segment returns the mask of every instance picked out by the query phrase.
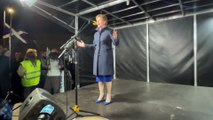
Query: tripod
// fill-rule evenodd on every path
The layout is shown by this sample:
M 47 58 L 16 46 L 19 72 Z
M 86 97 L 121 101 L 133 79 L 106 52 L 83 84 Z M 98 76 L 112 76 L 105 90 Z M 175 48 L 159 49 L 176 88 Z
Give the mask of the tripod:
M 74 119 L 75 118 L 77 117 L 92 116 L 99 116 L 99 114 L 97 113 L 87 111 L 83 110 L 82 111 L 78 105 L 78 92 L 79 84 L 79 80 L 77 74 L 78 76 L 78 64 L 77 60 L 78 62 L 77 53 L 76 42 L 73 42 L 73 45 L 70 47 L 72 47 L 71 51 L 68 51 L 69 59 L 68 61 L 72 63 L 72 65 L 75 65 L 73 66 L 75 67 L 71 66 L 72 68 L 70 69 L 74 69 L 74 71 L 70 71 L 73 77 L 74 74 L 75 81 L 74 79 L 75 83 L 74 81 L 75 87 L 75 105 L 72 107 L 69 108 L 74 112 L 67 117 L 67 118 L 71 117 L 74 113 L 75 115 Z M 90 114 L 88 115 L 83 115 L 79 114 L 80 112 Z

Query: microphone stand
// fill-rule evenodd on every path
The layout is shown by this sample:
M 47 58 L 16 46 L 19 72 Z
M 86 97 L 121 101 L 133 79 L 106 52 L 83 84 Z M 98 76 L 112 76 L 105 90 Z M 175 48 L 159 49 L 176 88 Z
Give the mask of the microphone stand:
M 78 105 L 78 87 L 79 81 L 77 77 L 78 71 L 77 72 L 78 64 L 77 48 L 76 41 L 80 40 L 77 37 L 79 33 L 80 33 L 85 29 L 88 24 L 89 26 L 89 23 L 83 27 L 82 26 L 82 30 L 81 28 L 78 33 L 72 36 L 71 37 L 67 42 L 60 47 L 60 48 L 64 48 L 64 49 L 60 55 L 57 57 L 59 58 L 66 52 L 67 52 L 69 56 L 69 51 L 67 51 L 71 49 L 73 52 L 70 53 L 74 54 L 74 60 L 75 68 L 74 66 L 75 72 L 75 105 L 72 107 L 69 108 L 74 112 L 68 116 L 67 119 L 73 115 L 74 114 L 76 115 L 73 119 L 77 117 L 90 116 L 100 116 L 100 114 L 94 112 L 84 111 L 86 110 L 81 110 L 79 106 Z M 80 115 L 79 112 L 87 113 L 90 115 Z
M 73 35 L 67 42 L 60 47 L 60 49 L 64 48 L 64 49 L 60 55 L 59 54 L 58 58 L 62 58 L 60 57 L 71 47 L 69 46 L 73 46 L 71 45 L 75 42 L 76 38 L 77 35 Z
M 78 77 L 76 77 L 77 75 L 75 75 L 75 104 L 72 108 L 71 106 L 70 109 L 74 112 L 70 114 L 67 118 L 67 120 L 70 116 L 71 117 L 74 113 L 75 115 L 72 119 L 79 117 L 90 116 L 100 116 L 100 114 L 93 112 L 87 111 L 80 109 L 79 105 L 78 104 L 78 91 L 79 87 L 78 86 L 79 81 L 80 80 L 76 79 Z M 74 54 L 74 60 L 72 64 L 76 65 L 75 66 L 74 68 L 75 70 L 75 74 L 76 74 L 78 69 L 77 70 L 78 66 L 77 67 L 78 63 L 77 60 L 78 62 L 77 51 L 76 42 L 75 42 L 73 47 L 75 48 L 71 50 L 74 51 L 70 53 Z M 79 113 L 88 113 L 83 115 L 82 115 Z
M 61 49 L 65 47 L 66 47 L 66 45 L 70 43 L 73 39 L 76 39 L 78 34 L 71 36 L 70 39 L 68 39 L 66 43 L 65 43 L 59 48 Z

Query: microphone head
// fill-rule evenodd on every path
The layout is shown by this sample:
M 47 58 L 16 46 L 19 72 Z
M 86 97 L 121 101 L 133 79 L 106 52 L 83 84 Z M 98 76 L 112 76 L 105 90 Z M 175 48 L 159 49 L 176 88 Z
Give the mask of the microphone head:
M 97 21 L 93 20 L 92 23 L 94 26 L 97 26 Z

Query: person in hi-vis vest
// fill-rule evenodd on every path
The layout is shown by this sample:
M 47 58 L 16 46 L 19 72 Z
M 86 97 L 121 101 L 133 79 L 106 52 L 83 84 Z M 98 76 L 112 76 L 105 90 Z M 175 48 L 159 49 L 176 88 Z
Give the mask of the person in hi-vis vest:
M 24 87 L 23 92 L 23 94 L 25 98 L 36 88 L 37 88 L 38 85 L 40 80 L 41 70 L 41 62 L 38 58 L 37 60 L 37 51 L 34 49 L 28 49 L 25 56 L 25 59 L 21 62 L 17 72 L 20 77 L 22 78 L 21 82 L 23 87 Z

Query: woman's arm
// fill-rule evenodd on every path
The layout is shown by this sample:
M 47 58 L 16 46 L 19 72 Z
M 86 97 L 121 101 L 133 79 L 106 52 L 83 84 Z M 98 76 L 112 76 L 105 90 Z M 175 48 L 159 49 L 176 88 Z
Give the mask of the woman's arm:
M 23 66 L 21 65 L 20 65 L 17 71 L 18 75 L 21 77 L 23 77 L 25 73 L 25 70 Z

